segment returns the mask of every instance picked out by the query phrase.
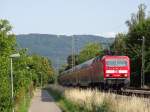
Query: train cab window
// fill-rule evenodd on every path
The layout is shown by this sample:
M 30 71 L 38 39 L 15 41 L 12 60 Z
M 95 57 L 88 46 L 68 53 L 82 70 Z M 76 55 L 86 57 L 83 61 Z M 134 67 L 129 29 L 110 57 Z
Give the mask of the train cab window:
M 119 61 L 117 61 L 117 65 L 122 66 L 127 66 L 127 61 L 123 60 Z
M 106 63 L 107 66 L 127 66 L 127 61 L 125 60 L 107 60 Z

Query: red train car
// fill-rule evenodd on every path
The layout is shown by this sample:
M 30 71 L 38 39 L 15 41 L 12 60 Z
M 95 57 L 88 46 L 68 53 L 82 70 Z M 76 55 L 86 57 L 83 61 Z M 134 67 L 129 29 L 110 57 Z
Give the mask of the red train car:
M 130 61 L 128 57 L 126 56 L 103 56 L 102 58 L 98 57 L 92 59 L 74 67 L 74 68 L 68 70 L 61 73 L 58 79 L 59 83 L 63 85 L 70 86 L 98 86 L 103 88 L 117 87 L 121 88 L 129 85 L 130 83 Z

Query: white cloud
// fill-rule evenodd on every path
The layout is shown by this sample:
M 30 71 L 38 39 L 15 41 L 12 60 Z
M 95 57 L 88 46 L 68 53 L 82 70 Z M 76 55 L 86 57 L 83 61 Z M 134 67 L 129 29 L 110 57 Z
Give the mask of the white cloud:
M 115 32 L 104 32 L 106 33 L 101 33 L 101 36 L 108 37 L 115 37 L 117 33 Z

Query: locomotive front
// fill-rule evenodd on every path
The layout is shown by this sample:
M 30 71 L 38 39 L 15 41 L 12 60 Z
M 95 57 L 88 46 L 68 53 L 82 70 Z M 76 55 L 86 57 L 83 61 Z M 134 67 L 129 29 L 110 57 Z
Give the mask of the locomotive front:
M 126 56 L 107 56 L 103 59 L 104 67 L 104 76 L 105 84 L 109 86 L 110 88 L 110 86 L 115 87 L 121 87 L 119 88 L 127 86 L 130 84 L 130 62 L 128 57 Z

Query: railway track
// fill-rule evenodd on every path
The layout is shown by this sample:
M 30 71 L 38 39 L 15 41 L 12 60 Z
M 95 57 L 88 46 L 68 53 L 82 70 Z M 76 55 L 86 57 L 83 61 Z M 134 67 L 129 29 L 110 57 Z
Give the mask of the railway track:
M 148 98 L 150 99 L 150 89 L 138 88 L 131 88 L 131 87 L 124 89 L 119 90 L 115 90 L 111 89 L 112 90 L 106 90 L 102 89 L 102 90 L 99 88 L 84 87 L 79 87 L 77 88 L 84 89 L 94 89 L 92 90 L 97 89 L 103 92 L 108 93 L 108 92 L 120 95 L 129 96 L 135 96 L 139 97 Z
M 150 98 L 150 90 L 148 89 L 136 89 L 126 88 L 128 89 L 116 90 L 111 90 L 109 91 L 120 95 L 133 96 L 142 97 L 146 98 Z

